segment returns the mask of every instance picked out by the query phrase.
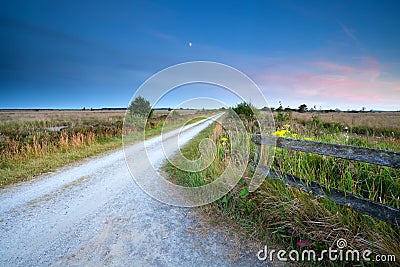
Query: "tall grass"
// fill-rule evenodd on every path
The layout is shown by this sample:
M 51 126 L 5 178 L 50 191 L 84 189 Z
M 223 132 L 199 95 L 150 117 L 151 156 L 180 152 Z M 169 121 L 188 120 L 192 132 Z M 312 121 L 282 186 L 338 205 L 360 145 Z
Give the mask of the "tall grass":
M 332 246 L 338 238 L 345 238 L 348 243 L 348 248 L 361 250 L 370 249 L 376 254 L 394 254 L 399 261 L 400 257 L 400 233 L 399 228 L 354 211 L 349 208 L 338 205 L 331 201 L 291 187 L 279 180 L 266 179 L 256 192 L 250 194 L 247 189 L 253 169 L 250 164 L 247 171 L 238 184 L 230 193 L 211 205 L 215 210 L 217 217 L 223 216 L 234 224 L 240 226 L 245 234 L 269 245 L 272 239 L 287 249 L 313 249 L 319 252 Z M 400 207 L 399 199 L 400 191 L 400 170 L 376 165 L 281 149 L 277 149 L 272 168 L 282 173 L 290 173 L 308 180 L 316 181 L 329 187 L 334 187 L 396 208 Z M 346 144 L 399 151 L 399 136 L 394 135 L 384 136 L 369 136 L 347 131 L 345 126 L 339 123 L 329 123 L 321 122 L 318 117 L 305 123 L 288 117 L 276 118 L 279 130 L 290 138 L 304 138 L 320 141 Z M 167 164 L 165 168 L 170 174 L 173 182 L 188 186 L 198 186 L 216 179 L 227 165 L 230 156 L 220 152 L 225 150 L 226 146 L 221 141 L 225 134 L 219 125 L 213 125 L 184 148 L 184 153 L 191 158 L 198 156 L 197 146 L 202 138 L 211 137 L 217 145 L 218 155 L 210 167 L 198 173 L 185 172 Z M 343 262 L 336 263 L 327 261 L 319 264 L 321 266 L 331 265 L 340 266 L 347 263 Z M 300 240 L 306 240 L 306 248 L 297 245 Z M 364 262 L 360 265 L 374 265 L 369 262 Z
M 12 183 L 28 180 L 37 175 L 54 170 L 59 166 L 118 147 L 122 146 L 123 113 L 110 112 L 60 111 L 48 111 L 37 114 L 33 111 L 27 113 L 27 118 L 23 118 L 24 110 L 18 117 L 14 111 L 11 115 L 0 117 L 0 188 Z M 143 130 L 147 138 L 159 134 L 163 128 L 167 131 L 178 127 L 189 121 L 192 123 L 203 118 L 199 113 L 192 112 L 176 116 L 165 124 L 166 115 L 158 115 L 154 118 L 150 119 L 146 125 L 146 129 L 136 129 L 129 134 L 129 141 L 134 142 L 143 138 Z M 209 115 L 206 111 L 203 115 Z M 38 120 L 34 120 L 36 115 Z
M 41 173 L 51 171 L 56 167 L 121 145 L 122 120 L 118 120 L 114 122 L 100 121 L 93 120 L 84 124 L 80 124 L 73 126 L 68 126 L 63 122 L 60 128 L 54 127 L 57 123 L 49 121 L 45 122 L 41 121 L 33 121 L 13 123 L 4 123 L 0 125 L 0 150 L 1 154 L 0 177 L 0 187 L 19 181 L 28 179 Z

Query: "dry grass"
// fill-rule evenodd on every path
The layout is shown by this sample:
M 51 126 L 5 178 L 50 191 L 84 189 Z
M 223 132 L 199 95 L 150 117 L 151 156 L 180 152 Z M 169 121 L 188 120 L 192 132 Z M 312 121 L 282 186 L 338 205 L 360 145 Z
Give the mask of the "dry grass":
M 54 110 L 0 110 L 0 125 L 6 123 L 36 122 L 75 122 L 98 121 L 111 121 L 122 120 L 125 115 L 126 111 L 124 110 Z M 199 112 L 198 110 L 176 110 L 181 115 L 191 115 L 195 114 Z M 157 117 L 170 114 L 170 111 L 166 110 L 154 110 L 154 117 Z
M 291 115 L 293 119 L 309 121 L 313 121 L 312 120 L 313 115 L 318 115 L 320 120 L 324 122 L 335 123 L 340 123 L 349 127 L 367 127 L 377 129 L 389 129 L 400 130 L 400 112 L 385 112 L 363 113 L 331 112 L 333 113 L 314 113 L 308 112 L 306 113 L 292 112 Z
M 69 122 L 72 121 L 79 122 L 91 120 L 105 121 L 109 121 L 118 120 L 122 119 L 125 114 L 125 110 L 94 110 L 92 111 L 88 110 L 82 111 L 84 110 L 0 110 L 0 124 L 11 122 L 15 123 L 28 122 L 32 122 L 36 121 L 41 122 L 61 122 L 65 121 Z
M 69 110 L 0 110 L 0 187 L 13 183 L 29 179 L 39 174 L 50 171 L 59 166 L 118 147 L 122 146 L 122 135 L 123 121 L 125 114 L 125 110 L 95 110 L 91 111 Z M 193 118 L 202 115 L 196 110 L 178 110 L 171 119 L 165 122 L 167 129 L 173 129 Z M 148 121 L 145 131 L 147 137 L 159 134 L 169 111 L 154 111 L 154 117 Z M 131 142 L 137 141 L 142 135 L 138 131 L 130 133 Z
M 193 115 L 199 113 L 199 110 L 194 110 L 178 109 L 179 110 L 175 110 L 181 115 Z M 170 113 L 170 111 L 166 110 L 155 110 L 154 112 L 154 116 L 169 115 Z

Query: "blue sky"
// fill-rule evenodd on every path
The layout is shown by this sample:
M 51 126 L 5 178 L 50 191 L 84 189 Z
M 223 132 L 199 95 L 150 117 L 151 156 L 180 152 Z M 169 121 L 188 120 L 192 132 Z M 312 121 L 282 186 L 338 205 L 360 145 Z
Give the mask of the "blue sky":
M 261 89 L 270 106 L 277 107 L 280 100 L 286 106 L 297 107 L 302 103 L 323 108 L 360 109 L 400 110 L 400 32 L 399 1 L 203 1 L 1 1 L 0 6 L 0 108 L 79 108 L 122 107 L 127 106 L 133 94 L 146 79 L 165 68 L 179 63 L 198 60 L 218 62 L 232 66 L 249 76 Z M 228 105 L 233 105 L 239 100 L 213 86 L 188 85 L 185 92 L 167 95 L 158 105 L 173 106 L 186 100 L 202 96 L 219 98 Z

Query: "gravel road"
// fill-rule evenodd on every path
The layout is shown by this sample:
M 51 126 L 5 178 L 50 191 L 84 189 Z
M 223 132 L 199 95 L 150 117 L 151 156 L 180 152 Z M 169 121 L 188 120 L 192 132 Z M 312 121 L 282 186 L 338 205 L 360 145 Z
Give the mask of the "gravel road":
M 265 262 L 259 262 L 256 256 L 257 250 L 252 249 L 244 241 L 230 235 L 223 226 L 211 226 L 200 219 L 199 210 L 170 206 L 159 202 L 150 197 L 137 186 L 131 177 L 126 165 L 122 149 L 104 155 L 88 159 L 43 176 L 30 182 L 10 186 L 0 191 L 0 266 L 46 266 L 50 265 L 63 266 L 178 266 L 267 266 Z M 211 122 L 207 121 L 193 126 L 190 131 L 180 133 L 181 140 L 188 140 Z M 128 148 L 139 155 L 145 155 L 136 144 Z M 159 157 L 161 151 L 153 150 L 148 153 L 149 157 Z M 158 136 L 148 141 L 155 144 L 161 140 Z M 170 135 L 178 135 L 176 130 Z

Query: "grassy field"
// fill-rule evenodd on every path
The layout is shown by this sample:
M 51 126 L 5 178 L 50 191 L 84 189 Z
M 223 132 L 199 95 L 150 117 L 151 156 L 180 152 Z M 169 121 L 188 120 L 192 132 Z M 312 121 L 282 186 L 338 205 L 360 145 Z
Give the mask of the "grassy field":
M 295 249 L 300 252 L 305 249 L 320 251 L 330 248 L 338 238 L 346 239 L 349 249 L 372 250 L 375 254 L 391 254 L 400 260 L 400 232 L 398 226 L 393 226 L 311 194 L 288 186 L 283 181 L 267 179 L 255 193 L 249 193 L 247 188 L 252 171 L 250 163 L 247 172 L 236 187 L 229 194 L 207 207 L 215 211 L 215 217 L 222 217 L 241 229 L 247 236 L 271 247 L 271 241 L 276 242 L 272 246 L 278 246 L 288 250 Z M 276 149 L 272 168 L 283 173 L 288 173 L 373 200 L 400 209 L 400 170 L 376 165 L 280 149 Z M 400 151 L 399 117 L 400 113 L 383 113 L 365 114 L 333 113 L 329 114 L 309 113 L 283 113 L 274 113 L 277 130 L 275 134 L 289 138 L 303 139 L 391 150 Z M 197 147 L 202 138 L 208 137 L 214 140 L 218 148 L 217 156 L 211 166 L 199 173 L 190 173 L 179 170 L 170 164 L 165 165 L 166 171 L 170 173 L 171 179 L 174 183 L 189 186 L 200 186 L 217 178 L 223 171 L 229 161 L 229 153 L 226 153 L 230 141 L 220 125 L 214 125 L 206 130 L 183 149 L 183 153 L 191 159 L 199 156 Z M 343 266 L 345 262 L 326 262 L 320 263 L 303 263 L 315 266 Z M 360 265 L 375 265 L 370 262 L 364 262 Z M 394 266 L 392 261 L 388 266 Z M 367 115 L 369 119 L 363 119 Z
M 0 152 L 1 156 L 0 171 L 0 188 L 13 183 L 28 180 L 40 174 L 53 171 L 58 167 L 102 152 L 120 147 L 122 143 L 121 136 L 125 111 L 91 110 L 82 111 L 78 110 L 1 110 L 0 115 Z M 159 134 L 164 126 L 166 131 L 186 123 L 190 120 L 194 121 L 202 118 L 202 112 L 195 110 L 183 110 L 175 111 L 173 118 L 165 126 L 164 122 L 169 112 L 156 110 L 146 127 L 145 132 L 147 137 Z M 143 131 L 138 131 L 130 134 L 130 141 L 140 140 Z
M 353 128 L 359 128 L 381 130 L 391 130 L 400 131 L 400 112 L 379 112 L 357 113 L 340 112 L 322 113 L 313 113 L 309 112 L 305 113 L 293 112 L 288 115 L 293 119 L 299 121 L 312 121 L 313 117 L 317 116 L 320 121 L 330 123 L 338 123 L 345 126 Z

